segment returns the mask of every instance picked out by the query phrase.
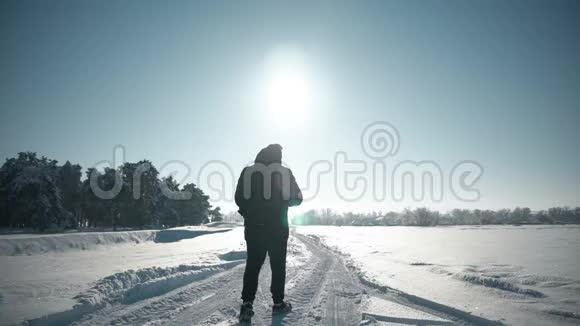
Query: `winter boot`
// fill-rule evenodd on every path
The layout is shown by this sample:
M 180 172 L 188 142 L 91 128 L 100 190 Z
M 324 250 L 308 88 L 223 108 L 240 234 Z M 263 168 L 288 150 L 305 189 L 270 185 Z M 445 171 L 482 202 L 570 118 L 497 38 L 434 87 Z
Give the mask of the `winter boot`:
M 253 308 L 253 304 L 250 302 L 244 302 L 241 307 L 240 309 L 240 313 L 239 320 L 242 321 L 250 321 L 252 317 L 254 314 Z
M 287 313 L 292 311 L 292 305 L 289 303 L 283 301 L 280 303 L 274 304 L 272 309 L 272 313 L 275 314 L 282 314 Z

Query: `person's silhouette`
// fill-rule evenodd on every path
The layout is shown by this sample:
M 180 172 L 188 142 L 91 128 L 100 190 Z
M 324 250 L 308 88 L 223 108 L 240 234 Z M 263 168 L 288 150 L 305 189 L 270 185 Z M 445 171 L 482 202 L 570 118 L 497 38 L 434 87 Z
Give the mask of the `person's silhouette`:
M 241 214 L 244 218 L 245 236 L 247 247 L 247 259 L 243 282 L 242 298 L 243 302 L 240 312 L 240 319 L 247 320 L 253 315 L 253 303 L 257 289 L 259 273 L 267 253 L 270 260 L 272 275 L 270 288 L 274 304 L 272 313 L 283 313 L 291 311 L 291 304 L 284 301 L 285 276 L 286 272 L 286 252 L 289 233 L 288 218 L 288 206 L 298 206 L 302 201 L 302 194 L 290 169 L 281 166 L 282 154 L 282 147 L 278 144 L 271 144 L 260 151 L 256 157 L 254 164 L 243 169 L 238 181 L 235 196 L 235 200 Z

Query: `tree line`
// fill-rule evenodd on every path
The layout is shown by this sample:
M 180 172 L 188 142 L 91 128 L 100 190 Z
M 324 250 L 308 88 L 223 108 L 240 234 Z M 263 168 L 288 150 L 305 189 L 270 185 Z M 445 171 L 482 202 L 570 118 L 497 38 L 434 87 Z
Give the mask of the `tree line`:
M 463 225 L 489 225 L 504 224 L 511 225 L 534 224 L 580 224 L 580 207 L 573 208 L 565 207 L 554 207 L 547 210 L 533 211 L 527 207 L 511 209 L 492 210 L 468 209 L 455 209 L 449 212 L 444 213 L 424 208 L 406 209 L 401 212 L 393 212 L 351 213 L 353 212 L 339 213 L 329 209 L 311 210 L 293 217 L 291 222 L 296 225 L 338 225 L 373 226 L 377 225 L 390 226 L 402 225 L 407 226 Z
M 179 185 L 173 177 L 160 177 L 159 172 L 150 161 L 144 160 L 134 163 L 125 163 L 117 169 L 109 168 L 100 171 L 93 168 L 87 169 L 82 179 L 82 166 L 68 162 L 60 166 L 56 160 L 36 156 L 35 152 L 20 152 L 17 157 L 7 159 L 0 169 L 0 227 L 17 228 L 32 228 L 42 231 L 47 229 L 84 228 L 157 228 L 199 224 L 222 219 L 220 207 L 212 208 L 207 195 L 193 183 Z M 117 188 L 113 197 L 108 200 L 95 191 L 95 186 L 105 192 Z M 175 196 L 164 196 L 169 191 Z

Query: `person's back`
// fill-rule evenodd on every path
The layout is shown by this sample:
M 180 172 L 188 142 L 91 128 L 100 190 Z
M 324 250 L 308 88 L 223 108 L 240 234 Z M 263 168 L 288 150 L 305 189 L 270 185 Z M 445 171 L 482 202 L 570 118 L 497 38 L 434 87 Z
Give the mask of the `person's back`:
M 263 225 L 273 230 L 288 229 L 287 211 L 289 206 L 298 206 L 302 201 L 302 195 L 291 170 L 281 165 L 281 145 L 273 144 L 261 150 L 258 154 L 253 165 L 244 168 L 238 181 L 235 196 L 235 200 L 241 214 L 244 218 L 244 226 Z
M 302 194 L 290 169 L 281 166 L 282 148 L 279 144 L 272 144 L 261 150 L 258 154 L 253 165 L 245 168 L 240 175 L 236 189 L 235 198 L 240 214 L 244 217 L 245 235 L 247 246 L 247 259 L 242 296 L 243 303 L 240 315 L 240 319 L 249 319 L 253 313 L 252 306 L 257 288 L 259 272 L 267 254 L 269 255 L 272 272 L 272 279 L 271 290 L 274 303 L 274 311 L 286 312 L 291 310 L 291 305 L 283 302 L 284 294 L 286 250 L 289 233 L 287 212 L 289 206 L 299 205 L 302 201 Z

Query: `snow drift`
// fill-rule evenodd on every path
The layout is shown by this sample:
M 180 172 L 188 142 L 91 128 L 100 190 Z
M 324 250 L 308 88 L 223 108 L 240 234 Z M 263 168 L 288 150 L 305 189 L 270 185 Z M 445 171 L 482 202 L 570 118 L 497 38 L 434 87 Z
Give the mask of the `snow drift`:
M 100 246 L 109 246 L 119 244 L 138 244 L 150 241 L 162 243 L 174 242 L 186 239 L 190 239 L 207 234 L 231 231 L 231 227 L 222 226 L 216 227 L 199 226 L 185 227 L 162 230 L 129 231 L 117 232 L 88 232 L 74 233 L 52 234 L 47 235 L 39 234 L 28 234 L 8 235 L 0 236 L 0 256 L 37 255 L 52 252 L 63 252 L 71 250 L 89 250 L 98 248 Z
M 84 315 L 115 303 L 129 304 L 164 294 L 193 282 L 198 281 L 241 264 L 245 260 L 235 260 L 213 265 L 202 265 L 184 264 L 173 267 L 154 267 L 137 270 L 129 270 L 111 275 L 95 282 L 93 286 L 73 298 L 79 302 L 69 310 L 58 312 L 27 321 L 28 325 L 57 325 L 70 323 L 79 319 Z
M 93 249 L 100 245 L 111 245 L 123 243 L 134 243 L 136 244 L 154 240 L 156 236 L 157 231 L 130 231 L 126 232 L 104 232 L 72 233 L 48 235 L 23 235 L 12 238 L 8 236 L 0 238 L 0 256 L 35 255 L 51 252 L 61 252 L 71 250 L 86 250 Z
M 91 288 L 75 297 L 79 304 L 75 308 L 86 308 L 82 306 L 98 307 L 105 303 L 121 302 L 126 304 L 163 294 L 177 288 L 233 267 L 244 262 L 244 260 L 235 260 L 219 264 L 207 266 L 193 265 L 184 264 L 173 267 L 156 267 L 141 269 L 136 271 L 130 270 L 114 274 L 97 281 Z

